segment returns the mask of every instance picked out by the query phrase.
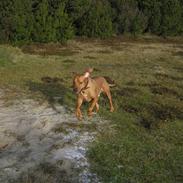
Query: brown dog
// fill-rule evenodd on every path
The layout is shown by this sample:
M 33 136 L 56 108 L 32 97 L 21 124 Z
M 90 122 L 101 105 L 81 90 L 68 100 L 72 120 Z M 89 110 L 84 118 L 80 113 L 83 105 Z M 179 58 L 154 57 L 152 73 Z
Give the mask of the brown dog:
M 82 119 L 82 115 L 81 110 L 80 108 L 84 100 L 85 101 L 89 102 L 92 101 L 90 108 L 89 106 L 88 115 L 91 116 L 92 116 L 92 112 L 95 106 L 98 113 L 99 107 L 98 100 L 101 93 L 102 92 L 104 92 L 107 96 L 109 100 L 110 104 L 110 111 L 113 112 L 114 110 L 112 99 L 110 91 L 110 85 L 106 80 L 104 77 L 97 77 L 91 78 L 90 75 L 93 70 L 94 69 L 88 68 L 85 73 L 81 75 L 79 74 L 75 74 L 75 76 L 73 80 L 73 89 L 75 93 L 76 91 L 78 98 L 77 96 L 77 101 L 76 114 L 77 118 L 81 120 Z

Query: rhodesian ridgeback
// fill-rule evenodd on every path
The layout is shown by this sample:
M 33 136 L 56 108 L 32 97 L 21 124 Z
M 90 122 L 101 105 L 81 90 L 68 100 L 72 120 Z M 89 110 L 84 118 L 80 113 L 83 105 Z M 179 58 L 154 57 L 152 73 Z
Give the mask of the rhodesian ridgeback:
M 110 112 L 113 112 L 114 110 L 111 94 L 110 89 L 111 84 L 110 84 L 106 81 L 105 77 L 92 77 L 90 76 L 93 71 L 93 69 L 92 68 L 88 68 L 83 74 L 75 74 L 73 81 L 73 89 L 75 93 L 76 91 L 77 97 L 77 102 L 76 111 L 76 115 L 79 120 L 81 120 L 83 116 L 82 115 L 81 109 L 80 109 L 83 102 L 84 101 L 91 102 L 91 104 L 88 110 L 88 116 L 92 116 L 94 108 L 96 107 L 96 112 L 98 112 L 99 108 L 99 106 L 98 101 L 101 93 L 104 92 L 107 96 L 109 100 L 110 106 Z

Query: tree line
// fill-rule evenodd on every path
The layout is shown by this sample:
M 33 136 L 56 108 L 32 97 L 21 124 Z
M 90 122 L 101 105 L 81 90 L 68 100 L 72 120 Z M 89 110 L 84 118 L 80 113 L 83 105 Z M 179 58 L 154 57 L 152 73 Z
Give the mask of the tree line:
M 119 35 L 129 33 L 134 35 L 139 34 L 149 33 L 162 36 L 175 36 L 183 34 L 183 0 L 0 0 L 0 43 L 17 42 L 63 42 L 76 36 L 96 37 L 105 38 L 115 35 Z

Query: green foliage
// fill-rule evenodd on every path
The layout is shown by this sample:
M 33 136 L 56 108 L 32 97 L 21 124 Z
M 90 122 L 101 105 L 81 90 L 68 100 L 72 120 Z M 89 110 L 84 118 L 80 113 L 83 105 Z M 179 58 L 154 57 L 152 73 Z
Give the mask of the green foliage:
M 124 33 L 129 33 L 127 32 L 136 33 L 142 33 L 144 30 L 146 26 L 146 18 L 143 14 L 143 13 L 139 11 L 138 6 L 138 4 L 136 0 L 128 0 L 130 1 L 122 0 L 115 0 L 117 1 L 112 0 L 111 3 L 111 5 L 115 11 L 115 18 L 114 22 L 117 28 L 117 31 L 119 34 Z
M 10 41 L 11 39 L 12 41 L 13 34 L 12 36 L 13 28 L 13 18 L 12 14 L 13 0 L 9 0 L 7 1 L 0 1 L 0 36 L 1 34 L 0 38 L 0 42 L 4 42 L 6 43 Z
M 178 35 L 180 32 L 182 28 L 181 29 L 182 19 L 182 14 L 183 8 L 182 8 L 179 0 L 164 0 L 162 4 L 162 18 L 161 29 L 161 33 L 164 35 Z
M 12 58 L 11 54 L 6 48 L 2 47 L 0 47 L 0 67 L 10 65 L 12 64 Z
M 109 5 L 107 1 L 103 0 L 95 0 L 97 1 L 93 1 L 90 8 L 86 14 L 80 19 L 79 31 L 78 31 L 80 35 L 82 35 L 90 37 L 101 37 L 103 38 L 111 36 L 113 31 L 112 28 L 112 22 L 110 14 L 111 10 Z
M 14 0 L 13 9 L 13 14 L 12 12 L 13 18 L 13 36 L 12 41 L 17 42 L 21 41 L 22 42 L 26 41 L 31 40 L 31 34 L 33 27 L 33 22 L 32 9 L 32 5 L 29 0 L 20 0 L 18 1 Z
M 33 40 L 37 42 L 55 42 L 60 41 L 58 42 L 63 42 L 72 37 L 74 32 L 73 29 L 70 19 L 65 11 L 65 2 L 61 1 L 55 1 L 54 0 L 55 4 L 50 2 L 46 0 L 42 0 L 42 2 L 37 4 L 35 15 L 34 27 L 33 36 Z
M 55 27 L 57 41 L 62 42 L 64 42 L 69 39 L 73 37 L 74 33 L 74 31 L 71 20 L 68 16 L 68 15 L 65 11 L 65 3 L 60 3 L 54 14 L 54 21 L 53 19 L 54 25 L 54 29 Z
M 39 0 L 7 0 L 5 1 L 0 1 L 0 42 L 4 43 L 11 42 L 16 43 L 23 42 L 64 42 L 76 35 L 83 36 L 105 38 L 117 34 L 122 34 L 126 33 L 135 34 L 142 34 L 146 32 L 166 36 L 173 36 L 182 35 L 183 31 L 183 4 L 182 0 L 167 0 L 163 1 L 159 0 Z
M 42 0 L 38 5 L 36 8 L 35 15 L 34 27 L 33 36 L 33 40 L 37 41 L 38 42 L 45 42 L 54 41 L 56 38 L 56 33 L 54 29 L 52 27 L 53 18 L 49 13 L 49 5 L 47 0 Z
M 81 18 L 82 18 L 83 15 L 87 12 L 88 12 L 89 9 L 91 5 L 92 0 L 68 0 L 67 7 L 68 8 L 66 8 L 69 15 L 72 19 L 74 23 Z
M 139 0 L 139 9 L 144 13 L 147 18 L 148 16 L 148 23 L 146 29 L 147 32 L 158 34 L 160 33 L 161 19 L 162 15 L 161 14 L 161 5 L 162 5 L 161 1 L 157 0 Z

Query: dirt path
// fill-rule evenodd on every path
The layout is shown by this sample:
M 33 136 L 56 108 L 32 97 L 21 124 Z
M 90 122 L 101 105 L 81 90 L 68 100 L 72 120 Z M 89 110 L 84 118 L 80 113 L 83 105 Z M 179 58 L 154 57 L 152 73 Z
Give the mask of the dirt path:
M 15 100 L 11 106 L 4 106 L 4 102 L 1 98 L 3 94 L 2 90 L 0 93 L 0 169 L 0 182 L 4 183 L 8 182 L 46 182 L 50 183 L 65 182 L 80 182 L 84 183 L 93 182 L 99 182 L 96 176 L 90 172 L 90 165 L 86 157 L 87 146 L 93 139 L 96 134 L 96 130 L 103 121 L 97 116 L 91 120 L 86 120 L 82 122 L 78 122 L 74 115 L 65 110 L 65 108 L 59 105 L 56 106 L 57 112 L 46 103 L 41 104 L 31 99 Z

